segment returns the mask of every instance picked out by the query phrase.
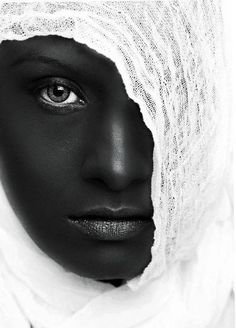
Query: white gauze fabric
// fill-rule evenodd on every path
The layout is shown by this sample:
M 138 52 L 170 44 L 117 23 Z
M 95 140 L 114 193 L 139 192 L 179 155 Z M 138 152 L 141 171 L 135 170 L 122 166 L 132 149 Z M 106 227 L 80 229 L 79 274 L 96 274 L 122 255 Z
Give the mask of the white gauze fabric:
M 145 125 L 151 130 L 154 141 L 152 187 L 151 194 L 154 210 L 153 219 L 156 227 L 151 261 L 142 274 L 118 288 L 78 276 L 65 270 L 40 250 L 25 232 L 11 208 L 1 186 L 0 231 L 1 266 L 0 291 L 5 296 L 0 298 L 0 327 L 29 327 L 30 322 L 34 328 L 111 327 L 118 328 L 137 327 L 209 327 L 218 321 L 228 299 L 232 286 L 232 212 L 228 190 L 230 153 L 228 129 L 229 125 L 222 39 L 222 19 L 218 1 L 203 0 L 177 1 L 19 1 L 5 1 L 0 4 L 0 40 L 23 40 L 38 35 L 59 35 L 87 45 L 114 61 L 124 82 L 129 97 L 139 104 Z

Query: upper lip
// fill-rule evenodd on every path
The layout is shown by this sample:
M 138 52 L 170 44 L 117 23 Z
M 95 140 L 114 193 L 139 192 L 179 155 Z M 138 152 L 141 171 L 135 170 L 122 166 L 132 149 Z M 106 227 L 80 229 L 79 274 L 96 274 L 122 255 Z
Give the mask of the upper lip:
M 106 220 L 107 219 L 113 220 L 120 219 L 137 219 L 148 220 L 152 218 L 152 211 L 150 210 L 144 210 L 136 208 L 130 207 L 124 207 L 117 209 L 113 209 L 106 207 L 100 207 L 98 208 L 90 209 L 86 211 L 81 212 L 77 214 L 74 214 L 67 216 L 71 219 L 77 219 L 81 218 L 92 219 L 97 218 Z

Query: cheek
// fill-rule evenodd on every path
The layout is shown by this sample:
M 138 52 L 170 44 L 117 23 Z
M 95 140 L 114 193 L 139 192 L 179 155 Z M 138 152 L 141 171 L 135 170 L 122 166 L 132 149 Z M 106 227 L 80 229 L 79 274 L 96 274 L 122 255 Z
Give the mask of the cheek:
M 21 111 L 15 110 L 13 106 L 5 106 L 1 113 L 3 119 L 0 123 L 1 134 L 0 143 L 1 172 L 2 178 L 9 195 L 11 202 L 18 204 L 13 207 L 23 207 L 32 212 L 42 211 L 42 205 L 45 212 L 55 211 L 61 203 L 61 195 L 63 190 L 74 181 L 78 181 L 81 161 L 83 144 L 78 140 L 83 140 L 80 129 L 73 129 L 70 125 L 68 118 L 55 116 L 45 113 L 35 114 L 37 111 L 31 107 L 31 111 L 29 111 L 29 104 L 21 102 L 20 107 L 25 109 Z

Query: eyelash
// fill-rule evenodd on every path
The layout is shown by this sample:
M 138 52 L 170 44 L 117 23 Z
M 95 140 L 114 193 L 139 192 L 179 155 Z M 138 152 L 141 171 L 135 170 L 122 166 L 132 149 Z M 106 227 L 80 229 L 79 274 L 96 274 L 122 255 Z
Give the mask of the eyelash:
M 50 110 L 56 113 L 62 114 L 66 114 L 75 111 L 79 109 L 80 110 L 87 106 L 88 102 L 85 96 L 78 86 L 76 88 L 69 80 L 62 78 L 57 78 L 48 78 L 41 83 L 35 90 L 34 88 L 34 94 L 39 102 L 45 107 Z M 53 91 L 51 92 L 52 87 L 62 87 L 68 94 L 66 98 L 61 102 L 56 102 L 50 99 L 50 92 L 52 96 Z M 78 102 L 69 103 L 65 102 L 72 97 L 74 98 L 78 97 Z M 44 96 L 46 91 L 46 100 Z M 71 96 L 71 94 L 72 93 L 75 95 Z M 60 97 L 62 96 L 57 96 Z

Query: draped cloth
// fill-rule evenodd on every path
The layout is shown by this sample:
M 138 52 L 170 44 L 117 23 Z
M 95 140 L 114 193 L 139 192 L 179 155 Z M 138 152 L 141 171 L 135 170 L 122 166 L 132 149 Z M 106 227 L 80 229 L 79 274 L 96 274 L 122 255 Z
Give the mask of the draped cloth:
M 153 219 L 155 224 L 154 242 L 151 250 L 152 260 L 141 275 L 130 280 L 119 288 L 79 276 L 67 271 L 41 251 L 26 233 L 12 209 L 2 186 L 0 192 L 0 326 L 25 328 L 31 325 L 35 328 L 112 327 L 116 328 L 141 327 L 213 328 L 219 321 L 232 293 L 232 266 L 233 260 L 232 221 L 232 206 L 230 181 L 231 143 L 229 132 L 229 118 L 223 45 L 223 28 L 219 1 L 202 0 L 174 1 L 50 1 L 7 1 L 0 3 L 0 43 L 4 40 L 23 40 L 36 35 L 59 35 L 83 43 L 112 60 L 119 70 L 129 97 L 139 104 L 144 122 L 151 132 L 154 142 L 151 196 L 154 209 Z

